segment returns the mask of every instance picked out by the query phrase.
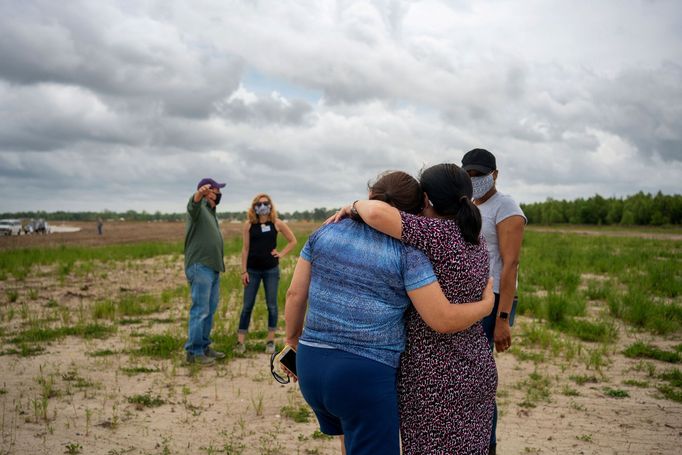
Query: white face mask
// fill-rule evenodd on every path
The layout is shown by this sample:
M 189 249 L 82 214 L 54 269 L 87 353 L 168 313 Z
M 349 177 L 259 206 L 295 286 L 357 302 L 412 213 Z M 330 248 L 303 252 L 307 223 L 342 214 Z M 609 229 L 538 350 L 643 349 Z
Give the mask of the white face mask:
M 484 176 L 471 177 L 472 184 L 473 188 L 473 194 L 472 199 L 478 199 L 482 198 L 485 194 L 493 188 L 495 182 L 492 173 Z
M 265 216 L 270 214 L 271 210 L 269 205 L 257 205 L 254 209 L 255 213 L 260 216 Z

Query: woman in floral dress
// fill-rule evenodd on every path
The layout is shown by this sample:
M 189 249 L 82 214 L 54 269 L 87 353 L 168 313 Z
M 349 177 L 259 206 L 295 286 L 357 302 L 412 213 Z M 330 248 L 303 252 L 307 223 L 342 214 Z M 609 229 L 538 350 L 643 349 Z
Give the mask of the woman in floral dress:
M 440 334 L 430 329 L 412 308 L 407 314 L 407 345 L 401 359 L 398 380 L 398 388 L 403 449 L 405 454 L 488 454 L 497 379 L 496 367 L 480 322 L 461 332 L 450 334 Z M 419 179 L 428 202 L 422 216 L 407 214 L 378 201 L 357 201 L 345 212 L 356 212 L 369 225 L 425 252 L 431 261 L 444 293 L 450 302 L 462 303 L 479 299 L 489 276 L 488 256 L 484 239 L 480 236 L 481 220 L 478 210 L 471 201 L 472 191 L 471 181 L 465 171 L 454 164 L 435 165 L 425 170 Z

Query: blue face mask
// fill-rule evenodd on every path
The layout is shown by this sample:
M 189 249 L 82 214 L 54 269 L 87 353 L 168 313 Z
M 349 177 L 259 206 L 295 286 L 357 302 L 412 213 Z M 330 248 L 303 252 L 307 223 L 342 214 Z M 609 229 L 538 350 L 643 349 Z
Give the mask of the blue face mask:
M 214 202 L 216 206 L 220 203 L 222 197 L 222 193 L 218 193 L 217 195 L 216 193 L 216 197 L 214 201 Z
M 473 188 L 473 194 L 472 199 L 480 199 L 493 188 L 495 182 L 492 173 L 484 176 L 471 177 L 472 184 Z

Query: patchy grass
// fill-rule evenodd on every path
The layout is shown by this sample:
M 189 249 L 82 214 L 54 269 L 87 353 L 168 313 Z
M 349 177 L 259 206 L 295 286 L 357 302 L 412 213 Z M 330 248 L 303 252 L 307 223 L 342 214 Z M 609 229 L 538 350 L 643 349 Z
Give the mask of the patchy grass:
M 74 326 L 67 326 L 55 328 L 43 327 L 32 327 L 25 331 L 21 332 L 9 341 L 16 344 L 27 343 L 40 343 L 49 342 L 69 336 L 75 336 L 87 339 L 100 339 L 108 337 L 116 331 L 115 327 L 95 323 L 91 324 L 81 324 Z
M 164 334 L 143 336 L 140 341 L 140 348 L 134 352 L 140 355 L 147 356 L 159 359 L 169 359 L 179 352 L 182 346 L 184 340 L 179 337 L 169 333 Z
M 102 349 L 104 350 L 99 350 L 91 352 L 88 352 L 87 355 L 93 357 L 103 357 L 115 355 L 119 353 L 119 351 L 115 351 L 110 349 Z
M 287 405 L 280 408 L 280 413 L 284 416 L 298 423 L 305 423 L 310 422 L 311 412 L 308 406 L 306 405 L 295 406 L 291 405 Z
M 608 321 L 600 321 L 594 322 L 583 319 L 578 319 L 572 318 L 560 326 L 560 330 L 564 331 L 569 334 L 583 341 L 609 343 L 616 341 L 618 337 L 616 328 L 612 322 Z
M 7 355 L 18 355 L 21 357 L 31 357 L 37 355 L 45 351 L 43 347 L 35 345 L 23 343 L 18 343 L 18 349 L 11 348 L 0 352 L 0 356 Z
M 596 376 L 592 375 L 573 375 L 569 376 L 569 378 L 579 385 L 583 385 L 587 383 L 599 383 L 600 381 Z
M 616 389 L 608 387 L 604 387 L 603 392 L 608 396 L 614 398 L 625 398 L 630 396 L 628 392 L 624 390 L 620 389 Z
M 623 352 L 626 357 L 635 358 L 648 358 L 670 363 L 679 363 L 682 358 L 679 351 L 668 351 L 660 349 L 650 344 L 639 341 L 627 347 Z
M 540 401 L 549 402 L 551 394 L 550 387 L 551 382 L 549 376 L 544 376 L 536 371 L 532 372 L 527 380 L 522 381 L 515 386 L 519 389 L 525 390 L 525 396 L 523 401 L 518 404 L 520 407 L 529 408 L 535 408 Z
M 675 402 L 682 403 L 682 389 L 673 387 L 668 385 L 661 385 L 657 387 L 657 388 L 660 393 L 666 398 Z
M 622 383 L 625 385 L 641 388 L 645 388 L 649 386 L 649 382 L 647 381 L 640 381 L 632 379 L 627 379 L 629 380 L 624 380 Z
M 125 375 L 131 376 L 139 374 L 153 373 L 161 371 L 157 368 L 152 368 L 146 367 L 136 366 L 134 367 L 123 367 L 120 369 Z
M 670 382 L 670 384 L 676 387 L 682 387 L 682 372 L 678 369 L 672 369 L 659 374 L 659 378 L 664 380 Z
M 152 396 L 148 393 L 144 394 L 138 394 L 131 396 L 127 398 L 128 403 L 135 404 L 137 409 L 156 407 L 158 407 L 165 404 L 165 400 L 162 399 L 158 396 Z

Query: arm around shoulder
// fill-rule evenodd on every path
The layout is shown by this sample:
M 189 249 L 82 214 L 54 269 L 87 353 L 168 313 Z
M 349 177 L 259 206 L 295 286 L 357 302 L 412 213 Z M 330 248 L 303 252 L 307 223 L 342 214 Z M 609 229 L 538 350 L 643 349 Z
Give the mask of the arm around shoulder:
M 381 232 L 397 239 L 401 239 L 402 233 L 402 222 L 400 212 L 394 207 L 382 201 L 370 200 L 358 200 L 353 205 L 364 222 L 371 227 Z
M 491 313 L 494 305 L 494 295 L 492 289 L 492 279 L 489 279 L 481 300 L 462 304 L 451 304 L 444 295 L 438 282 L 434 282 L 426 286 L 407 292 L 410 299 L 423 320 L 434 330 L 440 333 L 454 333 L 464 330 Z

